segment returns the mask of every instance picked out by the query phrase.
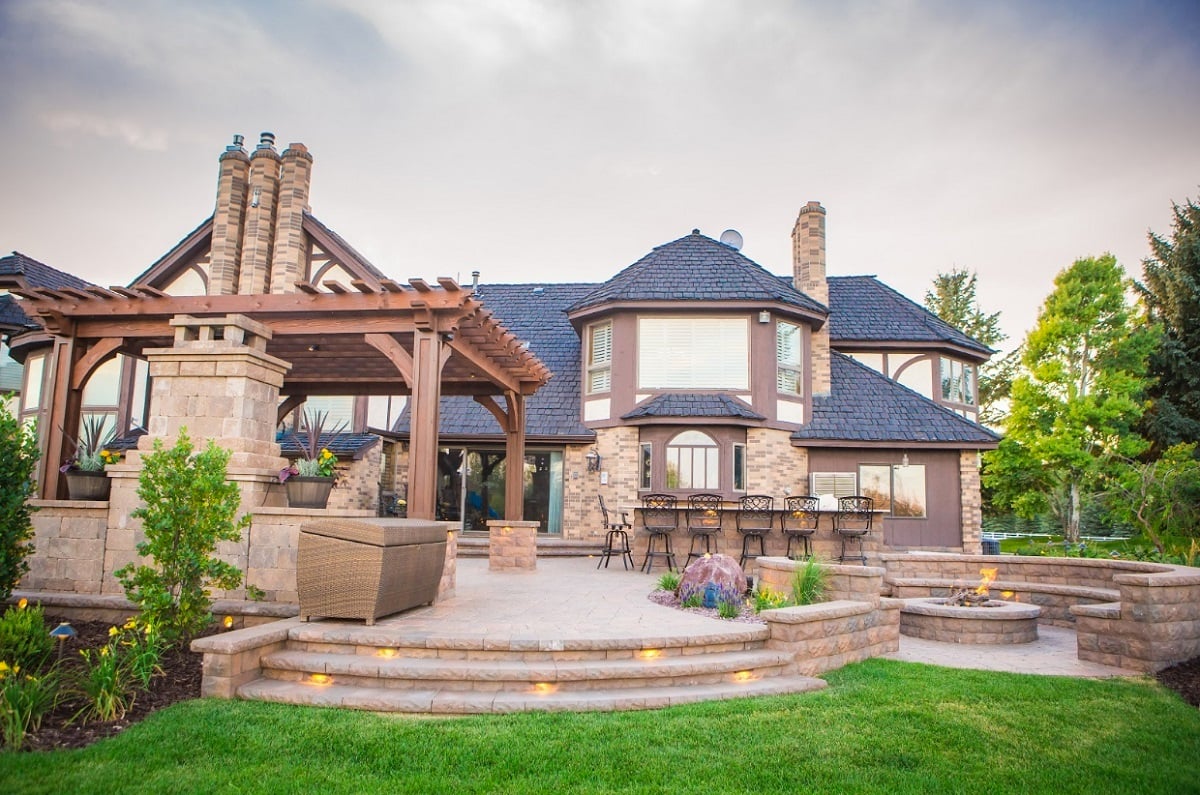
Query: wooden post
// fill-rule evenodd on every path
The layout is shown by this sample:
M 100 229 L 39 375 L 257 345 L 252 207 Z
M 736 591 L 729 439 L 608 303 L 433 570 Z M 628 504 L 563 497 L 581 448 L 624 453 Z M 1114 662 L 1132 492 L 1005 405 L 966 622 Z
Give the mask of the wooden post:
M 409 518 L 436 519 L 436 502 L 440 381 L 442 340 L 438 331 L 418 329 L 414 332 L 413 355 L 413 380 L 411 386 L 411 421 L 408 478 L 408 514 Z
M 79 348 L 74 337 L 55 337 L 53 381 L 50 385 L 51 402 L 47 414 L 46 451 L 39 465 L 40 492 L 43 499 L 64 499 L 66 495 L 66 483 L 59 470 L 60 465 L 75 451 L 71 439 L 78 435 L 82 400 L 81 389 L 72 389 L 72 377 L 79 354 Z
M 524 495 L 525 419 L 525 401 L 523 395 L 510 391 L 505 394 L 507 406 L 506 441 L 506 472 L 505 519 L 512 521 L 523 521 Z

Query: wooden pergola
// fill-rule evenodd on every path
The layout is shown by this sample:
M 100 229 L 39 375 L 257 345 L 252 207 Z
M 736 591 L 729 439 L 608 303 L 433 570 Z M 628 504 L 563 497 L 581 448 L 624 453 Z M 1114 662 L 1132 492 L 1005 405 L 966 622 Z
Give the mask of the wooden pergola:
M 39 480 L 42 498 L 53 499 L 63 494 L 57 464 L 73 453 L 65 429 L 79 427 L 83 385 L 100 364 L 119 353 L 140 357 L 146 349 L 171 347 L 175 337 L 172 318 L 242 315 L 271 329 L 266 352 L 292 365 L 281 390 L 280 419 L 311 395 L 409 395 L 411 416 L 408 509 L 413 518 L 434 518 L 438 443 L 439 400 L 442 395 L 469 395 L 491 411 L 505 432 L 507 460 L 523 462 L 525 438 L 525 399 L 549 380 L 551 372 L 466 289 L 447 277 L 432 285 L 418 278 L 408 282 L 352 280 L 349 287 L 336 281 L 322 281 L 323 290 L 308 282 L 296 282 L 297 292 L 237 295 L 173 296 L 151 287 L 55 289 L 13 287 L 11 291 L 25 299 L 22 305 L 54 338 L 54 371 L 47 432 L 48 442 Z M 509 477 L 506 490 L 506 519 L 521 520 L 523 508 L 522 478 Z

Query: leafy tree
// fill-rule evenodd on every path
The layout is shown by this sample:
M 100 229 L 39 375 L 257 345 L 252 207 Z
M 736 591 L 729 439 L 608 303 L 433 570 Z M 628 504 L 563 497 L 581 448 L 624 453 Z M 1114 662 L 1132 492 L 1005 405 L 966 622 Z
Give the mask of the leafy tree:
M 1180 444 L 1167 449 L 1159 459 L 1149 462 L 1127 461 L 1114 476 L 1109 494 L 1109 509 L 1116 517 L 1131 524 L 1162 554 L 1166 552 L 1166 540 L 1172 537 L 1200 537 L 1200 461 L 1196 460 L 1196 444 Z
M 0 394 L 0 602 L 6 600 L 28 569 L 27 557 L 33 552 L 32 538 L 34 534 L 31 515 L 33 510 L 28 501 L 35 493 L 34 471 L 40 455 L 35 427 L 22 425 L 18 418 L 10 411 L 7 400 Z
M 949 273 L 940 273 L 934 278 L 933 287 L 925 293 L 925 307 L 941 319 L 970 337 L 990 347 L 996 346 L 1008 337 L 999 328 L 1000 312 L 987 314 L 980 307 L 977 295 L 977 275 L 964 269 L 953 268 Z M 1004 417 L 996 405 L 1009 397 L 1012 382 L 1020 354 L 1014 351 L 1004 358 L 991 360 L 979 368 L 978 385 L 978 400 L 981 422 L 988 425 L 999 425 Z
M 210 442 L 205 450 L 193 456 L 193 444 L 183 430 L 172 449 L 164 449 L 160 440 L 155 440 L 153 452 L 144 458 L 138 495 L 145 504 L 131 514 L 142 520 L 146 540 L 137 545 L 138 554 L 152 559 L 153 565 L 131 563 L 114 572 L 129 599 L 139 605 L 146 625 L 158 631 L 166 642 L 184 642 L 206 627 L 212 618 L 209 585 L 230 591 L 240 585 L 243 576 L 240 569 L 213 556 L 218 541 L 240 541 L 241 531 L 250 525 L 250 515 L 234 520 L 241 501 L 238 486 L 225 480 L 229 452 Z
M 1083 491 L 1097 486 L 1107 463 L 1115 457 L 1135 458 L 1148 444 L 1132 430 L 1142 413 L 1142 397 L 1147 384 L 1146 359 L 1156 340 L 1156 331 L 1146 326 L 1142 309 L 1127 298 L 1128 282 L 1112 254 L 1079 260 L 1056 276 L 1054 289 L 1046 299 L 1036 325 L 1023 343 L 1024 374 L 1014 380 L 1005 440 L 988 455 L 984 477 L 996 503 L 1029 518 L 1047 509 L 1057 517 L 1067 541 L 1078 541 Z
M 1150 357 L 1149 372 L 1157 381 L 1149 390 L 1151 405 L 1143 419 L 1142 430 L 1159 451 L 1182 442 L 1200 442 L 1200 206 L 1189 200 L 1184 206 L 1174 205 L 1174 230 L 1170 240 L 1151 232 L 1149 238 L 1153 257 L 1144 260 L 1144 284 L 1139 285 L 1151 319 L 1161 325 L 1164 332 L 1158 347 Z

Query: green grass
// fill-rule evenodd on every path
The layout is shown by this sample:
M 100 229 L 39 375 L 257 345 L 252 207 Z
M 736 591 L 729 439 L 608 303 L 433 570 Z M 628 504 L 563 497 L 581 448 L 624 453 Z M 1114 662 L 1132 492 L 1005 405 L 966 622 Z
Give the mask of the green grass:
M 827 674 L 830 687 L 820 693 L 711 703 L 649 712 L 517 715 L 418 719 L 255 703 L 202 700 L 177 705 L 111 739 L 79 751 L 0 755 L 0 791 L 7 793 L 111 793 L 138 792 L 238 793 L 573 792 L 722 793 L 728 792 L 933 793 L 1200 793 L 1195 764 L 1200 757 L 1200 712 L 1149 679 L 1094 681 L 948 669 L 875 659 Z

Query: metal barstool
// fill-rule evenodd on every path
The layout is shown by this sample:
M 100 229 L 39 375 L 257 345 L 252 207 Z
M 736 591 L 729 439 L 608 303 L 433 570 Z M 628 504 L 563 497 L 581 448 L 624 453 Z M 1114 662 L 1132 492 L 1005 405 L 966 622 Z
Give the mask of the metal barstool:
M 765 548 L 765 537 L 769 532 L 774 521 L 773 510 L 774 498 L 766 495 L 745 495 L 739 501 L 739 507 L 735 519 L 737 530 L 742 536 L 742 553 L 738 563 L 743 567 L 748 559 L 766 555 Z M 757 539 L 760 553 L 754 554 L 749 553 L 749 546 L 752 539 Z
M 722 498 L 719 494 L 706 494 L 689 495 L 686 519 L 687 531 L 690 537 L 689 553 L 685 565 L 685 569 L 692 559 L 716 553 L 715 537 L 721 533 L 721 519 L 720 510 Z M 703 540 L 703 551 L 696 551 L 697 542 Z
M 627 512 L 620 511 L 621 521 L 617 522 L 611 521 L 603 496 L 598 496 L 603 522 L 603 527 L 606 532 L 605 544 L 601 554 L 601 559 L 596 566 L 598 570 L 602 564 L 607 570 L 612 554 L 617 554 L 621 557 L 625 570 L 633 568 L 633 562 L 628 532 L 632 527 L 627 518 Z
M 642 517 L 643 527 L 649 534 L 646 554 L 641 569 L 647 573 L 651 571 L 654 557 L 661 557 L 665 559 L 669 570 L 678 570 L 671 545 L 671 534 L 677 529 L 677 499 L 674 495 L 650 494 L 642 498 Z M 655 550 L 656 541 L 661 541 L 662 549 Z
M 838 561 L 859 560 L 865 565 L 866 561 L 863 539 L 870 532 L 873 518 L 873 498 L 858 495 L 839 497 L 834 527 L 835 533 L 841 537 L 841 554 Z M 847 542 L 857 542 L 859 555 L 847 555 Z
M 785 498 L 785 510 L 781 515 L 781 530 L 788 539 L 786 556 L 792 559 L 792 544 L 797 539 L 803 540 L 805 558 L 812 558 L 811 539 L 817 530 L 819 519 L 819 498 L 811 495 L 794 495 Z

